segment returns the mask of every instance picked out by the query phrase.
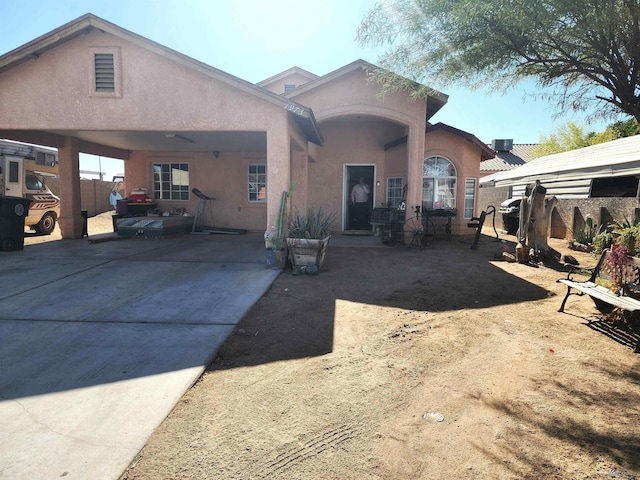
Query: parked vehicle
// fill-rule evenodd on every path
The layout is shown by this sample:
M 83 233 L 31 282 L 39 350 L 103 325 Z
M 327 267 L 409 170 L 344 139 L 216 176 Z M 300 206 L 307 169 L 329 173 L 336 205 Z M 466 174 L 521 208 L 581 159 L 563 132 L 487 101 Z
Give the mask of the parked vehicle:
M 28 215 L 25 219 L 25 225 L 39 233 L 47 235 L 53 232 L 60 213 L 60 198 L 51 192 L 45 181 L 45 177 L 52 168 L 57 165 L 57 153 L 48 149 L 41 151 L 36 147 L 29 147 L 29 158 L 20 148 L 16 148 L 13 155 L 7 153 L 7 148 L 0 149 L 0 195 L 26 198 L 32 201 L 29 207 Z M 43 171 L 36 171 L 31 168 L 43 165 Z M 42 163 L 38 161 L 41 157 L 45 159 Z

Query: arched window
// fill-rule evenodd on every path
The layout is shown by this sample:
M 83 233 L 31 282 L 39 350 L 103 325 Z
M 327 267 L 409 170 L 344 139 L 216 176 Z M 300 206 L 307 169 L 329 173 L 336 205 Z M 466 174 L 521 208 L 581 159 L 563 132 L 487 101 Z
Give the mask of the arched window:
M 422 210 L 431 209 L 456 208 L 456 189 L 457 173 L 454 165 L 448 159 L 438 156 L 432 156 L 424 160 L 423 171 Z

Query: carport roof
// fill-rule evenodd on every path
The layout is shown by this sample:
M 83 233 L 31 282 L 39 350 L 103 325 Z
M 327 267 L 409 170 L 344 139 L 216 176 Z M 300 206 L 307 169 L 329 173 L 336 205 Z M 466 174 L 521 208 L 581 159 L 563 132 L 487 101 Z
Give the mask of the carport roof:
M 287 99 L 281 97 L 255 85 L 155 42 L 118 26 L 92 14 L 88 13 L 5 54 L 0 57 L 0 74 L 21 64 L 37 58 L 43 53 L 75 38 L 89 32 L 93 29 L 97 29 L 123 39 L 187 67 L 193 69 L 249 94 L 287 110 L 289 114 L 293 117 L 310 142 L 322 145 L 323 139 L 311 109 Z

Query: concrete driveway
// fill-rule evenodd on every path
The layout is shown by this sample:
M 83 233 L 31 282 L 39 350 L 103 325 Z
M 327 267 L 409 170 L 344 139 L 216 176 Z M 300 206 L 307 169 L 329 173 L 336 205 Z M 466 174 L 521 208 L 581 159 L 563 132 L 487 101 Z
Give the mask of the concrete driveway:
M 26 246 L 22 252 L 0 252 L 0 478 L 23 479 L 117 479 L 139 452 L 155 428 L 162 422 L 187 389 L 196 381 L 235 326 L 278 276 L 278 272 L 265 269 L 264 247 L 261 235 L 239 235 L 182 236 L 159 240 L 131 238 L 91 244 L 86 240 L 66 240 Z

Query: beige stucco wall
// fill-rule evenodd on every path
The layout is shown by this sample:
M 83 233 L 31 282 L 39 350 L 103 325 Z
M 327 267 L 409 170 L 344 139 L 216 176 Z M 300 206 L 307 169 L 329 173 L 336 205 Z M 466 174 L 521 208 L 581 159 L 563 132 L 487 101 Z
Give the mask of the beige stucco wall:
M 379 88 L 376 84 L 368 82 L 364 70 L 354 70 L 342 76 L 322 84 L 311 90 L 305 91 L 292 97 L 297 101 L 312 108 L 316 118 L 320 122 L 331 118 L 347 115 L 371 115 L 385 118 L 406 126 L 418 123 L 425 115 L 426 107 L 424 101 L 420 100 L 412 101 L 406 93 L 389 94 L 383 97 L 379 95 Z
M 323 210 L 335 212 L 339 221 L 346 215 L 345 208 L 345 190 L 344 165 L 375 165 L 376 180 L 380 182 L 380 187 L 373 186 L 374 202 L 376 206 L 386 200 L 386 180 L 387 175 L 386 154 L 383 148 L 384 144 L 403 135 L 404 128 L 382 120 L 345 121 L 335 120 L 321 123 L 325 143 L 314 162 L 309 163 L 310 186 L 309 191 L 309 205 L 317 209 L 322 206 Z M 397 164 L 404 162 L 404 176 L 406 179 L 406 158 L 394 162 L 398 170 Z M 341 224 L 335 227 L 341 229 Z
M 268 152 L 263 153 L 261 160 L 269 162 L 268 175 L 274 191 L 286 189 L 289 183 L 290 147 L 290 134 L 301 138 L 300 132 L 288 113 L 280 106 L 244 90 L 246 86 L 226 83 L 202 71 L 207 69 L 185 59 L 171 60 L 158 49 L 159 54 L 109 34 L 93 30 L 88 34 L 78 37 L 0 75 L 0 129 L 69 131 L 70 136 L 76 130 L 155 131 L 267 131 Z M 218 225 L 227 222 L 262 230 L 275 221 L 280 200 L 264 205 L 250 205 L 240 197 L 246 194 L 246 166 L 249 157 L 243 156 L 237 164 L 208 163 L 200 159 L 207 153 L 195 153 L 193 157 L 194 172 L 191 178 L 200 179 L 192 186 L 200 186 L 202 190 L 237 191 L 224 197 L 233 207 L 233 215 L 225 206 Z M 121 81 L 116 88 L 116 94 L 101 95 L 93 92 L 93 54 L 97 51 L 106 51 L 114 53 Z M 151 191 L 149 153 L 134 152 L 125 166 L 129 189 L 143 186 Z M 75 212 L 79 194 L 62 197 L 62 210 L 69 220 L 61 228 L 78 221 L 79 211 Z M 61 155 L 61 176 L 67 172 L 67 181 L 71 182 L 77 165 L 70 170 L 62 162 L 77 162 L 77 155 Z M 78 235 L 77 225 L 67 231 L 72 238 Z M 127 150 L 127 145 L 116 145 Z
M 344 224 L 346 214 L 344 202 L 344 165 L 374 165 L 376 169 L 376 181 L 380 181 L 380 187 L 374 187 L 374 205 L 378 206 L 386 200 L 386 179 L 390 176 L 401 176 L 406 183 L 409 171 L 416 170 L 421 159 L 426 106 L 424 101 L 411 101 L 407 94 L 401 93 L 381 97 L 377 86 L 368 82 L 364 71 L 354 70 L 325 82 L 320 81 L 312 90 L 303 90 L 293 95 L 293 99 L 312 108 L 325 139 L 325 145 L 318 151 L 316 162 L 309 165 L 310 188 L 309 205 L 317 207 L 321 206 L 337 213 L 341 229 Z M 384 152 L 384 145 L 405 136 L 410 132 L 414 133 L 412 146 L 398 147 Z M 419 187 L 412 186 L 414 197 L 419 195 Z M 317 179 L 322 179 L 322 189 L 316 186 Z
M 94 31 L 71 40 L 62 47 L 45 52 L 37 59 L 24 63 L 0 75 L 0 128 L 42 129 L 121 130 L 266 130 L 273 117 L 286 117 L 284 110 L 270 103 L 257 101 L 256 97 L 216 80 L 209 76 L 106 33 Z M 93 53 L 97 47 L 113 51 L 120 60 L 122 81 L 121 98 L 93 94 Z
M 422 163 L 426 156 L 443 155 L 455 163 L 458 173 L 458 208 L 462 213 L 465 177 L 479 178 L 479 149 L 459 136 L 439 131 L 425 135 L 425 101 L 412 101 L 405 92 L 380 97 L 377 85 L 367 82 L 364 70 L 346 68 L 341 76 L 331 75 L 314 83 L 312 89 L 303 87 L 291 95 L 292 100 L 312 108 L 325 140 L 325 146 L 311 148 L 291 115 L 267 93 L 191 60 L 179 57 L 158 46 L 145 47 L 94 29 L 0 75 L 0 129 L 53 130 L 69 134 L 61 139 L 61 179 L 71 184 L 77 176 L 77 154 L 80 143 L 73 137 L 76 130 L 140 132 L 223 131 L 257 131 L 266 133 L 267 151 L 258 153 L 224 152 L 216 159 L 211 152 L 191 152 L 133 151 L 125 165 L 128 194 L 134 188 L 144 187 L 152 194 L 151 164 L 155 161 L 176 161 L 189 163 L 190 185 L 216 198 L 210 212 L 215 226 L 262 230 L 275 224 L 281 192 L 288 189 L 291 181 L 295 184 L 291 207 L 319 206 L 338 215 L 340 231 L 345 213 L 344 165 L 375 165 L 374 200 L 376 207 L 386 201 L 386 178 L 400 177 L 409 185 L 407 206 L 421 203 Z M 95 94 L 93 84 L 93 54 L 98 51 L 115 53 L 118 83 L 115 94 Z M 267 163 L 268 204 L 248 203 L 247 168 L 249 163 Z M 74 187 L 63 201 L 61 225 L 78 221 L 79 187 Z M 171 211 L 179 206 L 194 214 L 197 198 L 184 202 L 159 202 L 161 209 Z M 459 214 L 453 233 L 467 233 L 466 221 Z M 384 151 L 384 145 L 405 136 L 408 142 Z M 294 83 L 294 77 L 279 79 L 281 83 Z M 112 145 L 129 151 L 128 145 Z M 71 234 L 78 234 L 76 224 Z
M 267 203 L 248 202 L 248 164 L 266 164 L 266 154 L 253 154 L 221 153 L 217 159 L 209 152 L 191 154 L 170 152 L 135 152 L 126 172 L 127 195 L 136 188 L 146 188 L 149 195 L 153 195 L 153 187 L 152 164 L 157 163 L 188 163 L 190 188 L 196 188 L 216 200 L 210 201 L 204 216 L 199 223 L 210 226 L 233 228 L 243 228 L 255 231 L 264 231 L 266 223 Z M 170 200 L 157 200 L 158 208 L 162 211 L 174 212 L 176 208 L 184 208 L 191 216 L 196 213 L 198 198 L 190 193 L 190 201 Z

